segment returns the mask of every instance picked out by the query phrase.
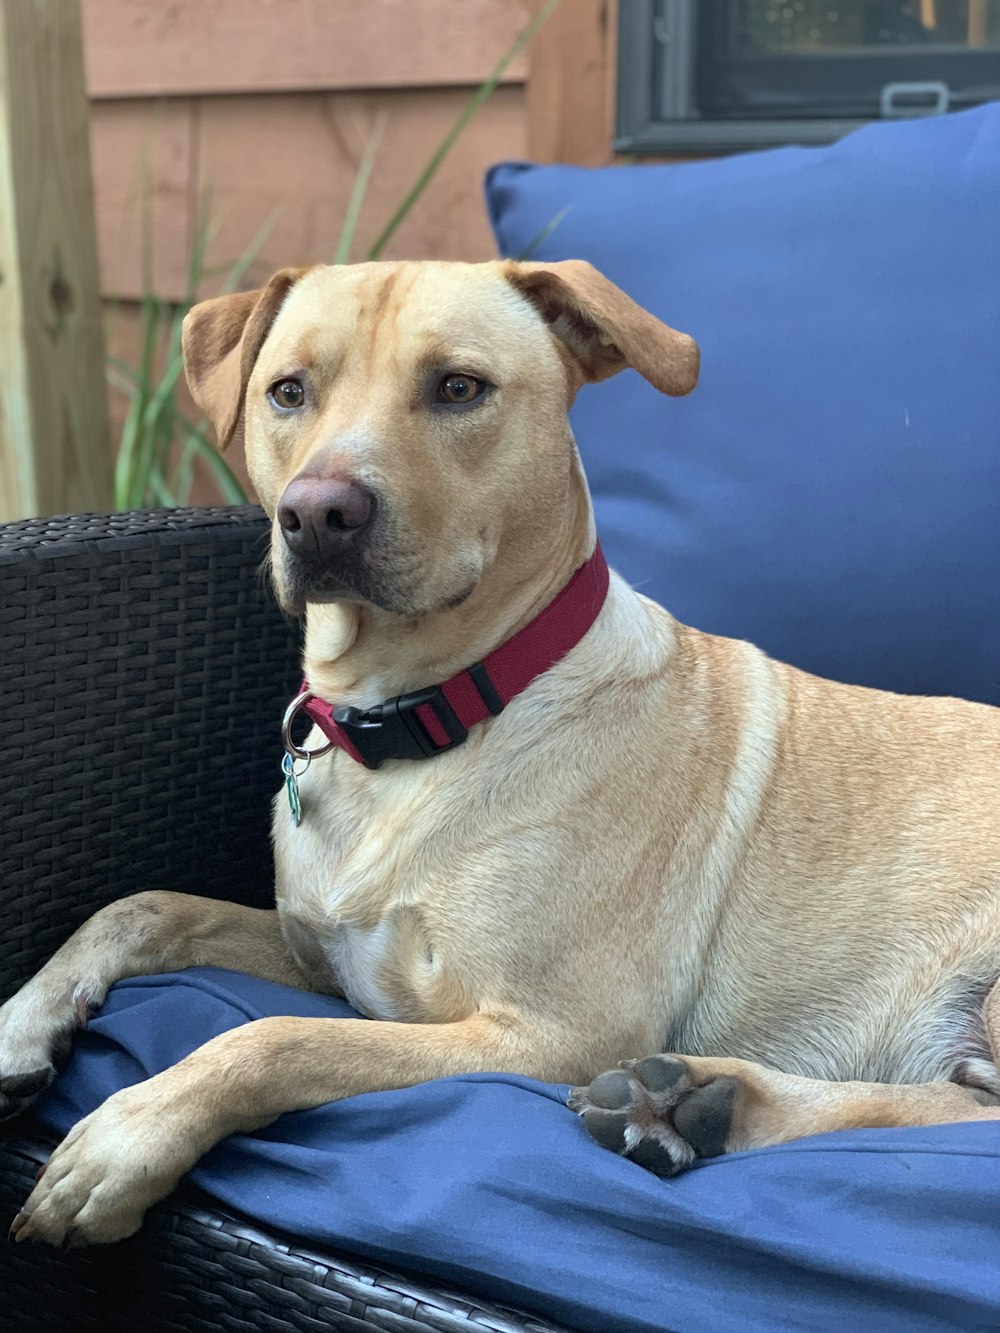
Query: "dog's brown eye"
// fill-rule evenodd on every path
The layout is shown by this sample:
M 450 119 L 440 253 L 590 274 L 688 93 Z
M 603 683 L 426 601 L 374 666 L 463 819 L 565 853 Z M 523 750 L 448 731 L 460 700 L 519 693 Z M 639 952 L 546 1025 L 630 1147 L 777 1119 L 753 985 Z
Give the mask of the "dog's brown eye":
M 455 404 L 463 404 L 471 402 L 482 395 L 486 388 L 485 382 L 471 375 L 453 374 L 445 378 L 439 386 L 438 395 L 442 401 Z
M 270 397 L 277 407 L 288 410 L 298 408 L 304 401 L 304 388 L 300 381 L 290 378 L 279 381 L 272 385 L 268 392 Z

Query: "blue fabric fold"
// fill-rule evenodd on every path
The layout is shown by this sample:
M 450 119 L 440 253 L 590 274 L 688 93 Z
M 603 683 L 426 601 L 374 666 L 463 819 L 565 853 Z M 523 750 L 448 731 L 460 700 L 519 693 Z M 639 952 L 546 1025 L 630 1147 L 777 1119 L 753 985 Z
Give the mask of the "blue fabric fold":
M 504 1074 L 457 1076 L 284 1115 L 268 1128 L 221 1142 L 191 1173 L 194 1182 L 223 1203 L 295 1236 L 453 1282 L 592 1333 L 744 1333 L 855 1328 L 889 1333 L 1000 1329 L 1000 1132 L 995 1124 L 839 1133 L 713 1160 L 671 1181 L 661 1181 L 594 1145 L 565 1103 L 567 1088 Z M 119 983 L 77 1041 L 69 1065 L 40 1103 L 40 1118 L 60 1135 L 117 1089 L 154 1074 L 221 1032 L 267 1014 L 357 1018 L 346 1003 L 214 968 Z

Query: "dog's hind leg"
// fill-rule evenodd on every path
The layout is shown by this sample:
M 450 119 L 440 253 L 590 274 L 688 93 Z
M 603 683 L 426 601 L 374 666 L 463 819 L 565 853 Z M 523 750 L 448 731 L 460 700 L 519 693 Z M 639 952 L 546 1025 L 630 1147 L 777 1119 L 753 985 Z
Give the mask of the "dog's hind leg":
M 701 1159 L 835 1130 L 870 1127 L 910 1126 L 1000 1118 L 1000 1105 L 983 1105 L 976 1090 L 947 1081 L 911 1085 L 820 1081 L 786 1074 L 743 1060 L 655 1055 L 603 1073 L 586 1087 L 573 1089 L 570 1102 L 598 1143 L 663 1176 L 673 1175 Z M 1000 1007 L 996 990 L 991 998 L 994 1017 Z M 995 1044 L 998 1031 L 995 1023 L 992 1031 Z
M 0 1119 L 19 1113 L 53 1080 L 57 1063 L 67 1054 L 74 1030 L 102 1003 L 110 986 L 119 979 L 207 964 L 235 969 L 301 989 L 308 986 L 282 935 L 277 913 L 179 893 L 153 891 L 135 895 L 105 906 L 76 931 L 45 966 L 0 1009 Z

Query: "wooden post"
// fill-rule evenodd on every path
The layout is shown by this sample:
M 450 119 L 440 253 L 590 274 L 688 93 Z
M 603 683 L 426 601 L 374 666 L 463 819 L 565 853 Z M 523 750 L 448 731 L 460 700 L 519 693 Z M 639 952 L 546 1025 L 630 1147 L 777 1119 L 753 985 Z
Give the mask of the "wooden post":
M 104 357 L 88 135 L 88 108 L 84 84 L 79 0 L 0 0 L 0 520 L 111 508 L 112 466 L 108 437 Z
M 529 159 L 542 163 L 563 162 L 587 166 L 603 165 L 613 160 L 613 114 L 617 16 L 616 0 L 563 0 L 534 39 L 529 54 L 530 63 L 527 90 L 527 143 Z

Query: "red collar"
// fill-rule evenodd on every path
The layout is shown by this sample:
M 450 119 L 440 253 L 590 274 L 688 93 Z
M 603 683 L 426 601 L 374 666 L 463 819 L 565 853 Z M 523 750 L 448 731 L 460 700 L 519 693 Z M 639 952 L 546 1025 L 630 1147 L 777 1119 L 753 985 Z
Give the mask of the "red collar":
M 287 753 L 301 759 L 309 754 L 291 742 L 289 729 L 294 716 L 303 709 L 331 743 L 309 757 L 313 757 L 337 745 L 365 767 L 377 768 L 389 758 L 425 759 L 463 743 L 471 727 L 501 712 L 509 702 L 565 656 L 587 633 L 605 602 L 609 583 L 608 567 L 599 544 L 587 562 L 580 567 L 553 601 L 532 621 L 483 659 L 439 685 L 396 697 L 368 709 L 335 706 L 311 694 L 307 681 L 285 715 L 284 735 Z

